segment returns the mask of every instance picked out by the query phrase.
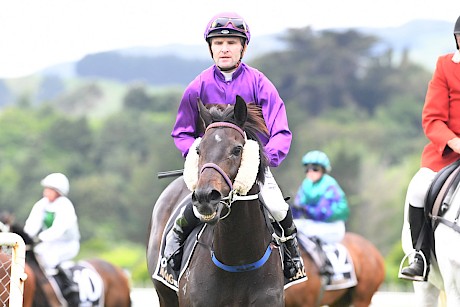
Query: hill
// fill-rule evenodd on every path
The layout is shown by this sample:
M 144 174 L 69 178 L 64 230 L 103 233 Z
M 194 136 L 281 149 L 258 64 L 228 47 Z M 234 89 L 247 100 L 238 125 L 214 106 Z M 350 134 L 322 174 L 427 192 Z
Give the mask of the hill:
M 212 63 L 207 49 L 203 41 L 203 45 L 184 45 L 176 44 L 152 48 L 142 46 L 101 53 L 89 54 L 79 61 L 52 66 L 38 73 L 38 75 L 54 75 L 67 78 L 78 77 L 98 77 L 127 82 L 141 80 L 154 85 L 186 85 L 196 75 Z M 444 21 L 422 20 L 415 20 L 399 27 L 383 28 L 355 28 L 360 32 L 378 37 L 382 42 L 377 46 L 383 50 L 393 48 L 396 59 L 407 49 L 412 60 L 431 70 L 434 68 L 437 56 L 454 50 L 454 44 L 453 37 L 448 34 L 452 32 L 452 23 Z M 281 32 L 277 34 L 262 36 L 251 41 L 245 60 L 249 61 L 266 53 L 278 50 L 282 50 L 286 47 L 280 38 L 285 33 Z M 337 31 L 350 30 L 343 28 L 327 29 Z

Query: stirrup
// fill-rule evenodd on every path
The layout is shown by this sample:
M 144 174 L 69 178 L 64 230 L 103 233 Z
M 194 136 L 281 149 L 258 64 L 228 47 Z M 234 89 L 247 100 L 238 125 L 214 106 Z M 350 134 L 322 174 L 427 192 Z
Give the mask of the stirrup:
M 398 278 L 413 281 L 420 281 L 422 282 L 427 281 L 427 275 L 428 267 L 426 258 L 423 252 L 421 251 L 414 250 L 414 251 L 405 255 L 402 260 L 400 264 L 398 275 Z M 420 255 L 423 261 L 424 267 L 423 275 L 421 276 L 410 276 L 402 274 L 403 265 L 407 258 L 413 254 L 415 259 L 415 255 Z

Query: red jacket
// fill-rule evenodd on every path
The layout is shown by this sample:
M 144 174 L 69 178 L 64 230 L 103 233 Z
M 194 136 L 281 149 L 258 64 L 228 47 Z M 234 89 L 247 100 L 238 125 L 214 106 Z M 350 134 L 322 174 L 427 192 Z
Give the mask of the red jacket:
M 429 168 L 436 172 L 453 162 L 460 159 L 460 154 L 455 153 L 448 147 L 447 142 L 453 138 L 460 136 L 460 64 L 452 62 L 453 53 L 439 57 L 436 66 L 432 79 L 429 83 L 422 115 L 422 125 L 426 136 L 429 140 L 422 153 L 421 166 Z

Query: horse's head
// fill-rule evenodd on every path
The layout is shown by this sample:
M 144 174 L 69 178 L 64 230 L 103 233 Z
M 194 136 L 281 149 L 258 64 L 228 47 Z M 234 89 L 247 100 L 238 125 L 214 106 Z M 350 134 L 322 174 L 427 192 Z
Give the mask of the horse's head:
M 4 211 L 0 213 L 0 232 L 9 232 L 16 233 L 22 237 L 26 245 L 32 245 L 33 243 L 33 239 L 26 233 L 25 232 L 21 226 L 16 223 L 16 219 L 14 214 Z
M 15 220 L 15 216 L 8 212 L 4 211 L 0 213 L 0 232 L 10 232 L 11 226 L 12 225 L 13 225 Z
M 201 221 L 214 224 L 219 218 L 223 205 L 221 201 L 228 196 L 232 197 L 235 193 L 245 195 L 253 187 L 257 187 L 256 183 L 264 181 L 264 172 L 267 166 L 267 160 L 264 154 L 257 133 L 268 134 L 262 115 L 260 107 L 252 104 L 247 105 L 241 97 L 237 96 L 235 105 L 213 105 L 207 108 L 199 101 L 200 118 L 205 129 L 203 137 L 195 142 L 189 151 L 184 170 L 184 178 L 189 188 L 193 191 L 192 200 L 195 211 L 199 213 Z

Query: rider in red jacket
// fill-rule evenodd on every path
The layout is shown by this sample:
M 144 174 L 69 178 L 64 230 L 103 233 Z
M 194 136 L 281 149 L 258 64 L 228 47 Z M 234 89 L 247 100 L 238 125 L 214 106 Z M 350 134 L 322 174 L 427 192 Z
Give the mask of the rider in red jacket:
M 422 115 L 422 124 L 425 134 L 429 141 L 422 153 L 420 170 L 415 174 L 408 187 L 406 201 L 409 205 L 408 211 L 411 237 L 414 249 L 422 228 L 425 222 L 424 209 L 424 202 L 425 196 L 436 174 L 444 167 L 460 159 L 460 53 L 459 49 L 460 41 L 460 16 L 456 22 L 453 31 L 457 49 L 455 53 L 447 54 L 439 57 L 434 73 L 428 87 Z M 430 247 L 425 237 L 420 249 L 426 258 L 427 266 L 427 274 L 423 274 L 425 268 L 423 258 L 420 253 L 416 254 L 411 264 L 401 270 L 401 275 L 406 279 L 426 282 L 429 269 L 430 259 Z

